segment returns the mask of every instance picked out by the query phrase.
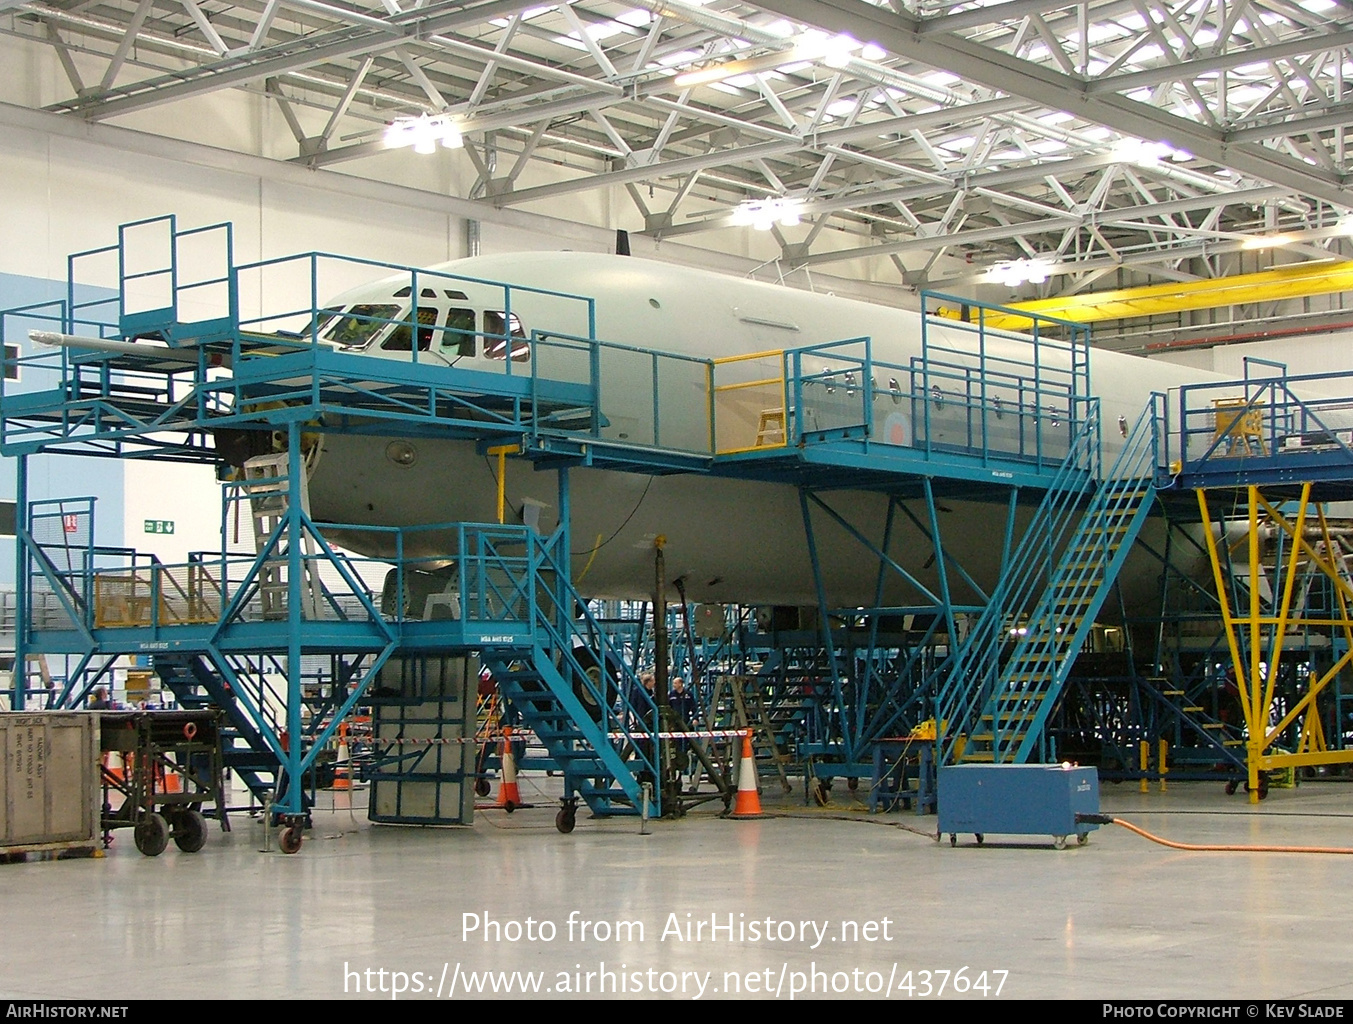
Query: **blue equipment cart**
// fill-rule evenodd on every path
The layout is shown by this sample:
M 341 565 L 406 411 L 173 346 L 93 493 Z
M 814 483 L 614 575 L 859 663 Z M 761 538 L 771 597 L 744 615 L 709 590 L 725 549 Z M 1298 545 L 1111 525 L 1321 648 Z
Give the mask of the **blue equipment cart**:
M 1000 765 L 970 764 L 941 767 L 938 776 L 938 833 L 949 832 L 951 845 L 956 845 L 958 832 L 972 832 L 980 845 L 987 834 L 1050 835 L 1057 849 L 1065 848 L 1067 838 L 1074 835 L 1079 845 L 1085 844 L 1096 824 L 1077 820 L 1077 814 L 1099 814 L 1099 788 L 1096 768 L 1067 765 L 1022 764 Z

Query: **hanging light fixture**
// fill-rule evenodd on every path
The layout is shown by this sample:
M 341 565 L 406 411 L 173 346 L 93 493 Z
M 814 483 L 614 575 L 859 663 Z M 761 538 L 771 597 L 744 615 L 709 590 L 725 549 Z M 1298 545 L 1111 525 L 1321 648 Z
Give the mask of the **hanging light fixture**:
M 777 222 L 782 226 L 797 226 L 801 221 L 803 204 L 802 200 L 780 197 L 770 197 L 762 200 L 747 200 L 739 204 L 732 212 L 732 222 L 736 225 L 743 226 L 750 225 L 756 230 L 769 230 Z
M 1047 281 L 1053 270 L 1053 265 L 1050 261 L 1042 259 L 1020 259 L 999 262 L 992 266 L 987 275 L 988 282 L 1002 284 L 1013 288 L 1025 283 L 1041 284 Z
M 383 138 L 385 148 L 399 148 L 410 146 L 418 153 L 429 154 L 435 152 L 438 141 L 446 148 L 459 148 L 463 146 L 463 136 L 454 119 L 447 115 L 432 115 L 424 114 L 417 117 L 399 117 L 386 127 Z

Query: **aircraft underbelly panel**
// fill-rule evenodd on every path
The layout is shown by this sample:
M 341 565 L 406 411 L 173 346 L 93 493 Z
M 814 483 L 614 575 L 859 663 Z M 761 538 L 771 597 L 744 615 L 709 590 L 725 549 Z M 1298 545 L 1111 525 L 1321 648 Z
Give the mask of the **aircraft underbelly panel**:
M 689 599 L 701 602 L 807 605 L 818 603 L 797 491 L 790 486 L 689 475 L 656 476 L 578 468 L 571 476 L 573 577 L 588 596 L 643 600 L 652 594 L 654 537 L 665 535 L 668 578 L 684 577 Z M 411 439 L 417 455 L 412 463 L 385 457 L 389 439 L 356 435 L 325 435 L 324 451 L 309 486 L 313 515 L 322 522 L 394 526 L 448 522 L 491 522 L 496 520 L 494 464 L 467 442 Z M 1002 493 L 991 502 L 946 500 L 939 515 L 944 549 L 988 592 L 998 578 L 1007 509 Z M 835 605 L 874 605 L 878 561 L 863 545 L 819 510 L 814 512 L 815 537 L 829 602 Z M 890 605 L 922 605 L 941 592 L 933 546 L 916 525 L 899 514 L 889 554 L 919 585 L 909 585 L 896 573 L 888 572 L 883 601 Z M 550 532 L 557 524 L 557 474 L 508 460 L 508 521 L 520 522 L 524 500 L 541 504 L 540 529 Z M 833 491 L 823 499 L 875 544 L 882 539 L 887 503 L 882 494 Z M 376 534 L 330 530 L 336 543 L 372 557 L 392 557 L 393 549 Z M 451 551 L 450 534 L 414 533 L 406 535 L 406 556 L 436 556 Z M 950 566 L 951 602 L 972 605 L 982 601 Z M 1032 511 L 1020 509 L 1016 529 L 1022 532 Z M 912 505 L 919 522 L 927 520 L 923 502 Z

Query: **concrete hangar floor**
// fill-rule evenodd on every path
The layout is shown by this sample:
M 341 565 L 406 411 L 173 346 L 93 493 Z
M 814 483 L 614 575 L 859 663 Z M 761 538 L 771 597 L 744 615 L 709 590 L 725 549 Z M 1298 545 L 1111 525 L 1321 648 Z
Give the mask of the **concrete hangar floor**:
M 524 810 L 479 812 L 469 829 L 373 826 L 365 820 L 365 791 L 320 795 L 313 828 L 299 854 L 262 853 L 262 826 L 241 813 L 228 836 L 213 828 L 202 853 L 142 857 L 123 831 L 104 859 L 30 861 L 0 867 L 4 890 L 0 920 L 11 945 L 0 994 L 9 998 L 385 998 L 416 999 L 623 998 L 865 998 L 922 999 L 1350 999 L 1353 856 L 1182 852 L 1155 845 L 1119 827 L 1102 827 L 1085 846 L 1056 851 L 1049 840 L 960 836 L 957 848 L 905 829 L 934 830 L 936 819 L 904 813 L 868 816 L 842 785 L 828 808 L 805 809 L 801 790 L 784 798 L 767 786 L 764 820 L 732 822 L 698 810 L 680 822 L 653 822 L 642 836 L 637 819 L 580 820 L 571 836 L 554 829 L 556 779 L 523 774 Z M 1217 783 L 1175 783 L 1143 795 L 1134 783 L 1102 784 L 1102 808 L 1163 836 L 1197 844 L 1353 845 L 1348 783 L 1316 780 L 1252 806 Z

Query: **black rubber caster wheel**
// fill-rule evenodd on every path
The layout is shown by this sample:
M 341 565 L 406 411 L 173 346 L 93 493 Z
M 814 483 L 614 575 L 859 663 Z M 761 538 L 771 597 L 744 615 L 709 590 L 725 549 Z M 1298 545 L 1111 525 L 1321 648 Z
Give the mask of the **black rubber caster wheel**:
M 292 825 L 283 829 L 279 835 L 279 847 L 284 854 L 295 854 L 301 849 L 303 840 L 303 828 L 298 825 Z
M 488 796 L 491 792 L 491 784 L 486 778 L 477 778 L 474 785 L 474 790 L 477 796 L 483 798 Z
M 975 835 L 976 841 L 979 846 L 984 844 L 984 834 L 976 833 Z
M 1225 791 L 1226 795 L 1234 795 L 1238 788 L 1238 782 L 1235 780 L 1229 780 L 1225 785 Z
M 166 848 L 169 837 L 169 829 L 166 821 L 160 814 L 152 812 L 143 816 L 134 829 L 134 841 L 137 848 L 143 855 L 152 857 L 160 855 Z
M 951 833 L 949 837 L 951 848 L 956 846 L 957 842 L 957 838 L 956 834 Z
M 205 844 L 208 833 L 207 821 L 200 812 L 190 809 L 183 813 L 176 822 L 173 838 L 180 851 L 187 853 L 195 853 L 201 850 Z
M 859 784 L 859 779 L 856 777 L 849 777 L 847 781 L 848 791 L 854 792 L 858 790 Z
M 560 809 L 556 815 L 555 824 L 557 829 L 560 833 L 567 834 L 571 833 L 574 829 L 576 824 L 576 814 L 566 809 Z

